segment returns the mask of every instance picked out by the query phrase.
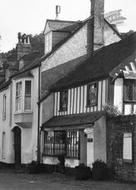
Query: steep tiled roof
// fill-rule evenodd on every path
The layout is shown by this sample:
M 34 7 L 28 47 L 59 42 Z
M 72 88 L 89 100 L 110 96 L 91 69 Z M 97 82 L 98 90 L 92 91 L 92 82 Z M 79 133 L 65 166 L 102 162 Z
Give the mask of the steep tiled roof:
M 116 67 L 123 62 L 130 56 L 133 54 L 136 54 L 136 32 L 128 37 L 118 42 L 102 48 L 94 53 L 94 56 L 92 56 L 85 61 L 77 67 L 75 71 L 70 72 L 67 76 L 61 79 L 52 86 L 52 91 L 70 87 L 75 86 L 89 82 L 102 78 L 108 77 L 111 71 Z
M 60 65 L 51 69 L 47 70 L 43 72 L 42 73 L 42 90 L 43 94 L 42 98 L 47 95 L 47 90 L 50 90 L 51 86 L 59 80 L 65 76 L 71 71 L 75 70 L 77 66 L 81 64 L 81 63 L 87 59 L 87 55 L 86 55 L 79 57 L 73 60 L 69 61 L 66 63 Z
M 32 52 L 28 54 L 27 54 L 20 58 L 20 60 L 29 61 L 33 61 L 39 56 L 39 52 L 37 51 L 33 51 L 35 52 Z
M 96 121 L 106 113 L 103 112 L 96 112 L 94 113 L 90 113 L 74 115 L 58 116 L 56 116 L 52 118 L 46 122 L 42 125 L 43 129 L 46 128 L 56 128 L 60 127 L 64 128 L 65 126 L 69 127 L 67 126 L 74 126 L 74 127 L 87 124 L 94 124 L 95 120 Z

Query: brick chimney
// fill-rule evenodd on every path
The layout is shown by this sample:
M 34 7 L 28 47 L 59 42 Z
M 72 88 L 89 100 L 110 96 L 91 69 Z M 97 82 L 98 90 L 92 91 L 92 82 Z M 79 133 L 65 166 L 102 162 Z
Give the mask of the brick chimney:
M 98 49 L 104 45 L 104 0 L 90 0 L 91 2 L 91 15 L 93 18 L 93 40 L 94 46 L 93 48 L 94 50 Z
M 17 60 L 18 60 L 23 56 L 30 53 L 31 51 L 31 46 L 30 42 L 29 35 L 23 34 L 22 36 L 21 33 L 18 33 L 18 43 L 16 49 L 17 47 Z

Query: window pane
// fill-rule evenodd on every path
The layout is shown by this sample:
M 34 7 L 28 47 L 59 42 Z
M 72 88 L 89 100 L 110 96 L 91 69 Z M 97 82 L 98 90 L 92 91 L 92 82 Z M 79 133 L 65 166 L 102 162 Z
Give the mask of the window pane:
M 17 111 L 21 110 L 22 106 L 21 108 L 22 104 L 22 82 L 18 82 L 17 84 L 16 82 L 16 111 Z
M 130 160 L 132 160 L 132 133 L 125 133 L 123 137 L 123 159 Z
M 55 131 L 55 132 L 54 136 L 55 134 L 54 142 L 54 149 L 55 155 L 60 155 L 65 154 L 65 146 L 66 136 L 64 131 Z
M 77 158 L 79 157 L 79 131 L 68 131 L 67 134 L 67 153 L 66 153 L 68 157 L 72 157 Z
M 31 81 L 25 81 L 25 110 L 31 110 Z
M 31 95 L 31 81 L 25 81 L 25 95 Z
M 45 140 L 44 149 L 44 153 L 47 155 L 54 155 L 54 149 L 53 151 L 54 147 L 54 132 L 50 131 L 52 132 L 45 132 L 44 135 L 44 142 Z

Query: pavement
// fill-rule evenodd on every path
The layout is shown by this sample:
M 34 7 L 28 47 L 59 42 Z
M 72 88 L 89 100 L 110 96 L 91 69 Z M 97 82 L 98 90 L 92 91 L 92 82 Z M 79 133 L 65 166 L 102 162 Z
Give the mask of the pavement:
M 52 174 L 34 174 L 36 175 L 24 173 L 6 172 L 0 171 L 0 190 L 136 190 L 136 184 L 123 183 L 107 181 L 94 181 L 90 180 L 84 181 L 75 180 L 72 176 L 70 177 L 63 174 L 54 173 Z

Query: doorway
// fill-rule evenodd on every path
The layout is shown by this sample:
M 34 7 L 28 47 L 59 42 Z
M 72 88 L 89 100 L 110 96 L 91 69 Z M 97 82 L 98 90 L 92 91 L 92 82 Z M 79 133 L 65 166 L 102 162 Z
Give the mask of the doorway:
M 21 129 L 19 127 L 15 127 L 13 130 L 14 136 L 14 149 L 15 163 L 16 168 L 17 167 L 21 166 Z

